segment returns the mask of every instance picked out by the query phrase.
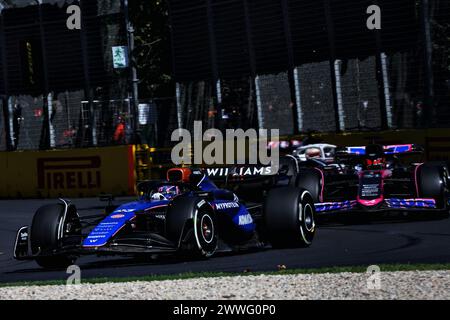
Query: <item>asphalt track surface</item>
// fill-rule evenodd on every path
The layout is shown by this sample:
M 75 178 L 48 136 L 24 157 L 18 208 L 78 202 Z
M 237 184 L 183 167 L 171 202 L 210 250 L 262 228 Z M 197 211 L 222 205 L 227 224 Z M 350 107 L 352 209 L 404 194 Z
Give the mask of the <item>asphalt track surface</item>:
M 241 253 L 226 253 L 201 261 L 180 261 L 168 256 L 139 262 L 129 257 L 105 257 L 87 256 L 80 258 L 77 262 L 81 269 L 82 278 L 119 277 L 128 277 L 149 275 L 176 274 L 188 272 L 242 272 L 246 270 L 253 271 L 276 271 L 278 265 L 285 265 L 288 269 L 297 268 L 315 268 L 337 266 L 403 263 L 450 263 L 450 219 L 419 221 L 415 220 L 404 219 L 397 221 L 373 221 L 354 224 L 329 224 L 319 226 L 313 245 L 309 248 L 276 250 L 267 249 Z M 30 223 L 34 212 L 39 206 L 54 202 L 54 200 L 0 200 L 0 283 L 41 280 L 62 280 L 68 277 L 64 270 L 43 270 L 34 261 L 17 261 L 13 259 L 13 247 L 17 228 Z M 96 199 L 77 199 L 72 201 L 78 207 L 80 216 L 99 213 L 103 204 Z M 117 199 L 118 204 L 130 199 Z

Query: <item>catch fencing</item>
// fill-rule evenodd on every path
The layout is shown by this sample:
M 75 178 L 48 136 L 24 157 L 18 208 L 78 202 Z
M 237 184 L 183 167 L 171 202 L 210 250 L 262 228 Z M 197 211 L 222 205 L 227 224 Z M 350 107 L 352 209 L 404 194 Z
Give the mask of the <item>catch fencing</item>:
M 223 128 L 234 127 L 248 128 L 252 127 L 277 128 L 284 134 L 295 134 L 303 132 L 364 131 L 386 129 L 448 127 L 450 122 L 450 46 L 448 42 L 450 31 L 450 2 L 433 0 L 380 0 L 376 1 L 338 0 L 305 1 L 297 0 L 198 0 L 188 3 L 182 0 L 170 0 L 170 9 L 173 34 L 174 73 L 176 78 L 179 124 L 190 129 L 194 120 L 202 120 L 211 127 Z M 367 8 L 375 3 L 381 10 L 381 29 L 369 30 Z
M 96 0 L 66 1 L 61 0 L 37 5 L 3 7 L 0 13 L 0 106 L 0 151 L 9 150 L 34 150 L 104 146 L 129 143 L 131 139 L 129 129 L 133 119 L 130 111 L 128 69 L 113 69 L 112 47 L 123 46 L 127 43 L 123 16 L 119 1 Z M 66 27 L 67 7 L 72 4 L 81 6 L 82 24 L 81 30 L 71 30 Z

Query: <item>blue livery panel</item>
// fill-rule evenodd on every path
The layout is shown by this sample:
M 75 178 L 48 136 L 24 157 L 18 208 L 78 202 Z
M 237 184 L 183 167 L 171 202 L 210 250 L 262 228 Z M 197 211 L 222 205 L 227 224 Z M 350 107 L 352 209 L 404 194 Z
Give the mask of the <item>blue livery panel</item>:
M 239 229 L 246 232 L 250 233 L 254 231 L 256 227 L 252 217 L 245 206 L 235 201 L 216 200 L 212 203 L 214 206 L 215 210 L 218 215 L 222 214 L 226 214 Z
M 118 208 L 111 214 L 102 221 L 94 228 L 83 242 L 83 247 L 98 247 L 105 246 L 128 222 L 136 217 L 136 213 L 143 213 L 155 207 L 168 205 L 173 199 L 165 200 L 142 200 L 129 203 L 123 205 Z M 255 222 L 245 206 L 239 203 L 239 199 L 235 196 L 235 200 L 215 200 L 211 202 L 215 210 L 217 215 L 226 215 L 239 230 L 248 233 L 254 232 L 256 228 Z M 204 174 L 197 186 L 203 191 L 212 192 L 214 196 L 219 198 L 229 196 L 231 192 L 226 190 L 218 189 L 216 185 Z
M 126 223 L 135 218 L 135 212 L 144 211 L 162 205 L 166 205 L 169 201 L 156 201 L 152 202 L 144 201 L 137 201 L 122 205 L 97 225 L 90 233 L 83 243 L 83 247 L 98 247 L 106 245 L 111 238 L 121 230 Z

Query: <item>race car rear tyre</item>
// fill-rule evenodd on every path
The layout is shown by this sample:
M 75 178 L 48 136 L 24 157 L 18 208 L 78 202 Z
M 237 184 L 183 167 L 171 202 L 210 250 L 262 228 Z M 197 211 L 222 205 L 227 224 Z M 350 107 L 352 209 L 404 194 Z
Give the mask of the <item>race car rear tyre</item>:
M 283 248 L 306 247 L 311 245 L 316 231 L 315 220 L 315 212 L 314 201 L 309 191 L 299 188 L 285 187 L 271 190 L 266 199 L 264 206 L 264 221 L 267 232 L 267 237 L 274 248 Z
M 197 258 L 207 258 L 212 256 L 216 251 L 218 244 L 218 230 L 214 211 L 207 201 L 203 199 L 194 197 L 180 197 L 172 202 L 166 214 L 166 229 L 168 239 L 175 242 L 179 242 L 179 253 L 182 255 Z
M 71 210 L 65 216 L 65 207 L 63 203 L 44 206 L 38 209 L 33 218 L 30 234 L 30 242 L 32 253 L 40 255 L 36 257 L 35 261 L 42 267 L 47 268 L 64 268 L 75 263 L 76 256 L 66 255 L 52 255 L 54 250 L 57 250 L 61 244 L 61 239 L 71 233 L 80 233 L 78 215 Z

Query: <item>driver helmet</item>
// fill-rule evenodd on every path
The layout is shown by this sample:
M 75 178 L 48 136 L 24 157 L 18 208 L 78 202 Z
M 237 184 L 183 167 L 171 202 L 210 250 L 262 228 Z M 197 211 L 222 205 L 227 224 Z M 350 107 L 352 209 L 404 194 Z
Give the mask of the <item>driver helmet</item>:
M 321 149 L 316 147 L 312 147 L 307 149 L 306 148 L 305 154 L 307 159 L 316 158 L 322 158 L 322 156 Z
M 157 192 L 156 192 L 152 195 L 152 199 L 155 200 L 169 200 L 180 194 L 180 190 L 178 186 L 174 185 L 165 185 L 167 186 L 162 186 L 158 188 Z
M 383 146 L 374 144 L 375 145 L 370 145 L 366 147 L 366 165 L 368 168 L 375 167 L 384 167 L 386 163 L 385 153 L 384 150 Z

